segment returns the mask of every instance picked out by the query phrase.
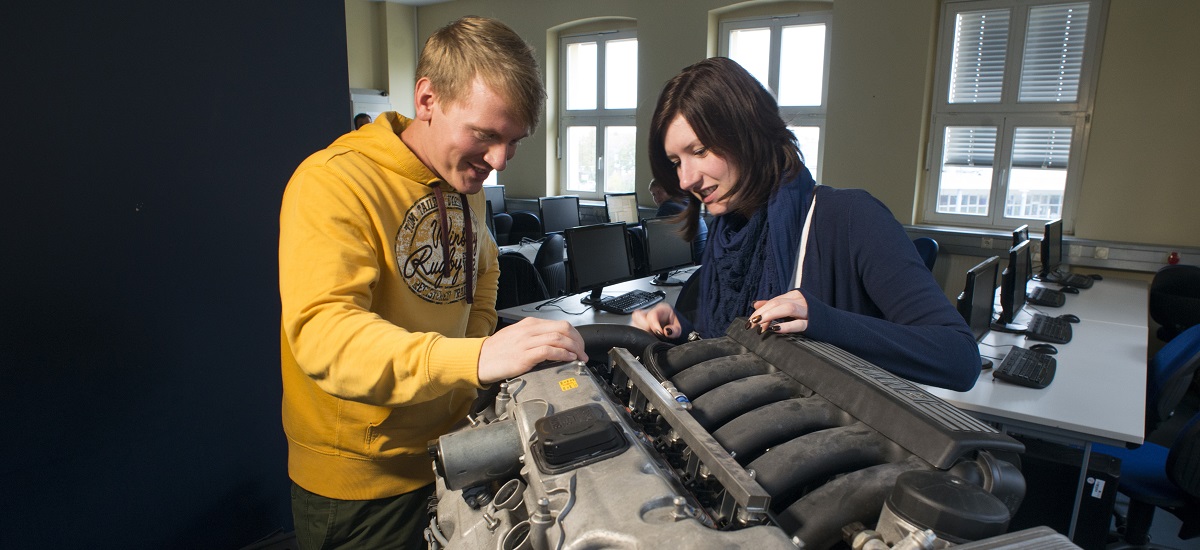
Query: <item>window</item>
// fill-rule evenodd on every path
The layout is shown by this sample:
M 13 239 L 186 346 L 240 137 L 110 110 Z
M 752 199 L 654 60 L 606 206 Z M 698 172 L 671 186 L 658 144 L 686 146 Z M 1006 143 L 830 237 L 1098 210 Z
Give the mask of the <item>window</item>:
M 1078 195 L 1106 0 L 995 0 L 979 1 L 949 0 L 944 4 L 943 25 L 940 34 L 937 95 L 932 124 L 928 184 L 924 200 L 924 221 L 1005 229 L 1060 218 L 1070 227 L 1073 217 L 1073 198 Z
M 605 193 L 633 192 L 635 188 L 637 77 L 638 42 L 633 30 L 564 37 L 560 44 L 562 105 L 560 112 L 560 148 L 559 155 L 564 191 L 584 198 L 601 199 Z
M 799 15 L 723 21 L 720 28 L 722 54 L 738 62 L 777 96 L 781 115 L 797 138 L 808 168 L 819 179 L 821 148 L 825 125 L 831 16 L 830 12 L 814 12 Z

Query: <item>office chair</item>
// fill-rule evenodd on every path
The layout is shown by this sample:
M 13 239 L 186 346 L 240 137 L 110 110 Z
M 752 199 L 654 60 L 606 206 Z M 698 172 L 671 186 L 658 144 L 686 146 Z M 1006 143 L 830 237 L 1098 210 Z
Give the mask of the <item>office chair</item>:
M 937 258 L 939 247 L 938 243 L 934 239 L 927 237 L 919 237 L 912 241 L 927 268 L 932 271 Z
M 510 235 L 513 224 L 513 219 L 508 213 L 498 213 L 493 215 L 493 220 L 494 236 L 498 246 L 503 246 L 511 244 L 510 239 Z
M 1200 265 L 1166 265 L 1156 273 L 1150 285 L 1149 312 L 1152 319 L 1161 326 L 1155 335 L 1161 340 L 1167 342 L 1189 327 L 1200 324 Z
M 626 228 L 626 236 L 629 243 L 629 248 L 632 264 L 633 273 L 635 277 L 643 277 L 649 274 L 648 271 L 646 254 L 645 233 L 641 226 L 632 226 Z
M 566 266 L 564 259 L 565 238 L 560 234 L 551 234 L 541 244 L 533 261 L 533 265 L 538 270 L 546 290 L 550 297 L 562 296 L 566 290 Z
M 535 213 L 528 211 L 514 211 L 509 213 L 513 219 L 513 223 L 509 238 L 511 244 L 518 244 L 524 239 L 539 240 L 544 237 L 540 218 Z
M 1200 324 L 1186 330 L 1163 346 L 1150 361 L 1148 366 L 1146 428 L 1145 433 L 1148 437 L 1163 422 L 1170 418 L 1190 386 L 1200 364 Z
M 523 255 L 519 253 L 502 253 L 498 258 L 500 270 L 497 295 L 496 309 L 499 310 L 550 298 L 538 271 L 530 261 Z
M 1170 448 L 1149 442 L 1134 450 L 1097 445 L 1095 450 L 1121 458 L 1121 471 L 1118 490 L 1129 497 L 1130 501 L 1124 522 L 1118 517 L 1118 532 L 1123 531 L 1123 542 L 1128 545 L 1108 545 L 1108 549 L 1129 547 L 1149 548 L 1149 530 L 1156 508 L 1160 508 L 1180 518 L 1183 522 L 1178 537 L 1185 540 L 1200 536 L 1200 413 L 1196 413 L 1178 434 Z

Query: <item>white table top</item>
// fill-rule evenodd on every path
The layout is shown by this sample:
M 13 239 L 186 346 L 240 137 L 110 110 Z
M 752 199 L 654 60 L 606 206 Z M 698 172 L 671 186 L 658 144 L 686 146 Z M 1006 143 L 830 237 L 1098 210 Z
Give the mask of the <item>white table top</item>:
M 1054 381 L 1045 389 L 1027 388 L 993 379 L 990 370 L 982 371 L 975 387 L 965 393 L 925 386 L 927 391 L 986 420 L 1001 423 L 1013 432 L 1061 438 L 1070 441 L 1083 440 L 1118 445 L 1144 442 L 1147 353 L 1146 302 L 1148 294 L 1147 284 L 1137 281 L 1106 279 L 1079 294 L 1069 294 L 1063 308 L 1037 308 L 1046 315 L 1074 313 L 1083 321 L 1073 325 L 1073 338 L 1069 344 L 1055 344 L 1057 369 Z M 991 331 L 980 343 L 980 353 L 998 365 L 1010 345 L 1029 346 L 1036 343 L 1020 335 Z
M 516 306 L 498 311 L 499 318 L 511 322 L 515 322 L 527 317 L 556 320 L 565 320 L 574 325 L 601 324 L 630 324 L 632 316 L 595 310 L 579 301 L 590 293 L 583 293 L 565 297 L 555 305 L 547 305 L 534 309 L 545 301 Z M 604 288 L 603 295 L 613 296 L 635 289 L 651 291 L 662 290 L 666 293 L 663 303 L 674 305 L 680 290 L 681 286 L 656 286 L 649 284 L 653 277 L 646 277 L 610 286 Z M 696 267 L 690 267 L 672 275 L 673 279 L 686 280 L 695 271 Z

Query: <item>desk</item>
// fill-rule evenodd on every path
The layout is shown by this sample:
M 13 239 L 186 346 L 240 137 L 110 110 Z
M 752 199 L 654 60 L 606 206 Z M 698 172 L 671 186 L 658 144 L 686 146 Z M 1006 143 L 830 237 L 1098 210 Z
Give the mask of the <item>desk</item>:
M 631 316 L 597 310 L 581 303 L 580 299 L 589 293 L 582 293 L 564 297 L 557 304 L 535 309 L 542 301 L 517 306 L 497 311 L 501 320 L 514 323 L 526 317 L 555 320 L 565 320 L 576 326 L 591 324 L 630 324 Z M 655 286 L 650 283 L 652 276 L 605 287 L 603 291 L 604 296 L 616 295 L 636 289 L 651 291 L 662 290 L 666 293 L 663 303 L 674 305 L 681 289 L 681 286 Z M 673 274 L 673 279 L 686 280 L 698 267 L 689 267 Z
M 1073 326 L 1073 338 L 1069 344 L 1057 344 L 1057 371 L 1054 381 L 1045 389 L 1031 389 L 993 380 L 990 371 L 983 371 L 971 391 L 959 392 L 925 386 L 927 391 L 987 422 L 997 424 L 1001 430 L 1083 447 L 1083 459 L 1068 537 L 1072 539 L 1093 442 L 1121 446 L 1128 443 L 1142 444 L 1144 437 L 1147 355 L 1147 309 L 1148 287 L 1144 282 L 1105 278 L 1079 294 L 1069 294 L 1063 308 L 1037 308 L 1049 315 L 1075 313 L 1082 321 Z M 982 356 L 1002 358 L 1008 345 L 1033 345 L 1020 334 L 988 332 L 979 345 Z

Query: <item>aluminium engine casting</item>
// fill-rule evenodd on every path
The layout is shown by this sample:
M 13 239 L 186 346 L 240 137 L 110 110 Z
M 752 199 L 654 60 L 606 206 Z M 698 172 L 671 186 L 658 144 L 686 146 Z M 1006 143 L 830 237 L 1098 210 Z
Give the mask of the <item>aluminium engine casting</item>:
M 431 548 L 471 549 L 694 548 L 856 548 L 1076 548 L 1067 539 L 1046 528 L 1006 534 L 1008 523 L 1024 495 L 1024 479 L 1007 458 L 1023 451 L 1023 445 L 908 382 L 835 347 L 793 335 L 760 334 L 739 321 L 723 337 L 670 346 L 630 326 L 598 325 L 579 327 L 594 363 L 562 363 L 540 368 L 502 384 L 490 407 L 471 417 L 471 427 L 445 435 L 429 445 L 437 477 L 436 511 L 426 535 Z

